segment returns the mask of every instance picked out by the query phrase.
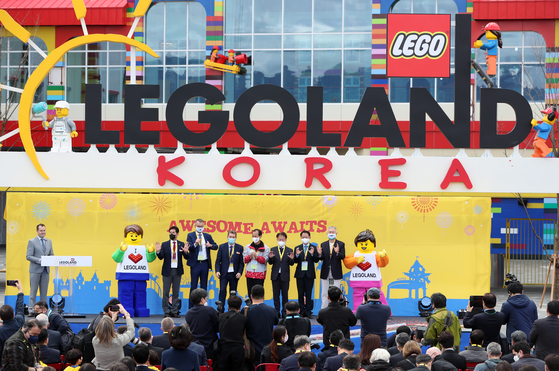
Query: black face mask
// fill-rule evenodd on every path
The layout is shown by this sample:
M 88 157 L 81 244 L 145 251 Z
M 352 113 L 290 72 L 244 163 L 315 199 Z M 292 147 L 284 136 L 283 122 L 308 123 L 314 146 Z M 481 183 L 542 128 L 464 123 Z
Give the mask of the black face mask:
M 175 240 L 176 239 L 176 235 L 172 234 L 169 235 L 170 240 Z

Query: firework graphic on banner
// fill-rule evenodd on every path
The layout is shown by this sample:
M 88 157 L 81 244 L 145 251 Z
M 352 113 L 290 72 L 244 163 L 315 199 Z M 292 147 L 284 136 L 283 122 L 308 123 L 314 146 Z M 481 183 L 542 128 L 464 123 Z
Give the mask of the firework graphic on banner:
M 37 221 L 41 222 L 45 220 L 50 216 L 51 212 L 51 208 L 49 204 L 44 201 L 37 201 L 32 207 L 31 211 L 32 215 Z
M 421 212 L 423 215 L 423 222 L 425 222 L 425 214 L 433 210 L 437 206 L 438 202 L 438 198 L 430 197 L 415 197 L 411 199 L 412 207 L 417 211 Z
M 159 216 L 159 222 L 160 220 L 161 215 L 168 213 L 170 208 L 171 208 L 171 202 L 168 197 L 160 195 L 158 196 L 154 196 L 151 202 L 152 213 L 156 213 L 157 216 Z
M 447 212 L 442 212 L 440 213 L 439 213 L 436 219 L 436 222 L 438 226 L 442 229 L 443 229 L 443 235 L 445 234 L 445 230 L 451 226 L 453 221 L 453 218 L 451 214 Z
M 66 221 L 62 219 L 60 219 L 56 221 L 56 224 L 55 224 L 58 229 L 64 229 L 66 225 Z
M 142 217 L 142 211 L 141 207 L 136 204 L 131 204 L 127 206 L 126 207 L 123 214 L 124 218 L 129 222 L 134 222 L 138 220 Z
M 382 197 L 378 197 L 375 196 L 371 197 L 367 197 L 367 199 L 366 199 L 369 204 L 373 206 L 373 210 L 375 210 L 376 206 L 382 202 Z
M 465 227 L 464 232 L 467 236 L 472 236 L 475 232 L 475 227 L 473 225 L 469 225 Z
M 352 204 L 350 208 L 350 214 L 354 216 L 356 220 L 357 219 L 363 214 L 364 207 L 363 209 L 363 207 L 360 203 L 356 202 Z
M 328 208 L 328 213 L 330 213 L 332 207 L 333 208 L 338 202 L 338 197 L 334 196 L 323 196 L 321 199 L 322 204 L 326 207 Z
M 199 197 L 203 196 L 203 194 L 199 194 L 191 193 L 193 194 L 189 194 L 190 198 L 190 210 L 192 210 L 193 200 L 198 200 L 199 198 Z M 231 202 L 235 202 L 235 197 L 231 197 Z M 185 195 L 183 195 L 183 199 L 185 199 L 188 197 Z
M 86 205 L 84 200 L 79 198 L 73 198 L 68 202 L 67 207 L 68 213 L 73 216 L 74 216 L 76 223 L 77 221 L 77 217 L 83 214 L 86 208 Z
M 409 218 L 409 214 L 406 211 L 402 210 L 396 214 L 396 221 L 401 224 L 401 228 L 403 231 L 403 225 L 407 222 Z
M 473 210 L 476 215 L 477 215 L 481 214 L 483 210 L 482 206 L 478 205 L 476 205 Z
M 11 221 L 8 221 L 6 226 L 7 232 L 10 236 L 10 242 L 12 242 L 12 237 L 16 234 L 17 234 L 20 228 L 19 224 L 18 222 L 14 220 L 9 220 Z
M 103 194 L 100 198 L 99 202 L 102 208 L 106 210 L 107 210 L 107 216 L 108 214 L 108 210 L 110 210 L 116 206 L 117 202 L 117 198 L 115 194 Z

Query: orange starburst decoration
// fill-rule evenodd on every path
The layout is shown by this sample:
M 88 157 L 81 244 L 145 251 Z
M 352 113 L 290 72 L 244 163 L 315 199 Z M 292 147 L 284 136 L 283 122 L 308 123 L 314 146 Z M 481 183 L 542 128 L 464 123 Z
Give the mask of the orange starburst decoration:
M 171 206 L 171 202 L 168 197 L 163 196 L 159 195 L 160 196 L 155 196 L 151 202 L 152 212 L 155 212 L 159 217 L 159 221 L 162 214 L 170 212 L 168 210 Z
M 430 197 L 414 197 L 411 201 L 413 208 L 418 211 L 422 213 L 423 213 L 423 222 L 425 222 L 425 214 L 430 211 L 434 210 L 438 203 L 438 198 Z

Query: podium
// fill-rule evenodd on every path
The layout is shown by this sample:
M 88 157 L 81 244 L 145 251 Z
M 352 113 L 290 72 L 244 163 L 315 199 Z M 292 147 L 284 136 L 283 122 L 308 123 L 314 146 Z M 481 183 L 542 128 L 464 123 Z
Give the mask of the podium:
M 86 316 L 74 313 L 74 307 L 73 288 L 74 282 L 73 267 L 92 267 L 92 256 L 41 256 L 41 266 L 46 266 L 54 268 L 55 272 L 55 278 L 57 283 L 54 288 L 56 293 L 51 298 L 55 304 L 55 308 L 50 308 L 57 311 L 65 317 L 79 318 L 83 318 Z M 63 299 L 60 290 L 59 267 L 68 267 L 69 269 L 68 306 L 68 312 L 64 314 L 58 306 Z

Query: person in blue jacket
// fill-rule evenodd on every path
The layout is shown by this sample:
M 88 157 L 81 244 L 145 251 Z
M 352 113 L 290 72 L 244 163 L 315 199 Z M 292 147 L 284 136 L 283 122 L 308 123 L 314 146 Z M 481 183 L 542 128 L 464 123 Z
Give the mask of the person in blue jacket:
M 519 282 L 511 282 L 507 287 L 509 294 L 509 299 L 502 305 L 501 312 L 505 315 L 505 319 L 504 323 L 507 324 L 507 328 L 506 332 L 509 345 L 511 342 L 511 334 L 515 331 L 520 330 L 527 334 L 529 334 L 533 326 L 534 321 L 538 319 L 537 307 L 535 303 L 523 294 L 523 285 Z

